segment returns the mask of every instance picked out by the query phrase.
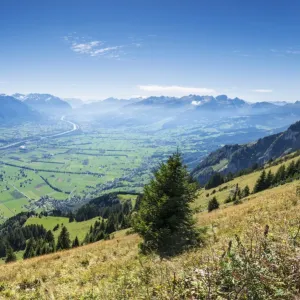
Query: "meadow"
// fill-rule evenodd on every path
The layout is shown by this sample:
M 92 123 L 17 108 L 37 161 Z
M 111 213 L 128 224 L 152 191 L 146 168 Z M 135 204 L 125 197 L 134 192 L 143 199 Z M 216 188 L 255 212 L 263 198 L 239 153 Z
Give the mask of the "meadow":
M 207 209 L 208 203 L 211 198 L 215 196 L 220 204 L 221 205 L 229 205 L 224 203 L 227 198 L 232 195 L 232 193 L 235 189 L 237 185 L 242 190 L 248 185 L 250 192 L 252 192 L 256 182 L 260 175 L 262 171 L 260 170 L 246 175 L 239 176 L 230 181 L 223 184 L 215 188 L 207 189 L 202 188 L 199 192 L 196 200 L 193 204 L 193 208 L 199 211 L 203 211 Z M 293 157 L 294 155 L 293 153 L 286 156 L 285 161 L 274 166 L 271 166 L 267 164 L 265 166 L 265 170 L 267 173 L 270 169 L 273 174 L 275 174 L 278 169 L 281 165 L 285 165 L 287 167 L 292 161 L 296 162 L 299 158 L 299 156 Z M 291 158 L 288 157 L 291 156 Z
M 204 294 L 213 293 L 218 288 L 213 282 L 215 273 L 219 267 L 219 262 L 230 241 L 234 242 L 237 234 L 248 251 L 258 251 L 255 245 L 264 235 L 265 225 L 269 226 L 269 240 L 282 245 L 281 255 L 289 255 L 287 244 L 296 236 L 300 218 L 299 199 L 295 192 L 300 181 L 296 181 L 246 197 L 240 205 L 223 206 L 219 209 L 209 213 L 205 211 L 196 215 L 198 227 L 207 228 L 206 243 L 202 247 L 170 259 L 161 259 L 153 254 L 146 257 L 139 254 L 138 245 L 140 238 L 136 235 L 127 235 L 125 231 L 117 232 L 112 240 L 102 241 L 75 249 L 17 262 L 4 266 L 0 266 L 1 298 L 6 299 L 142 299 L 170 299 L 170 295 L 175 299 L 193 299 L 202 288 Z M 291 299 L 283 296 L 277 299 Z M 225 299 L 220 296 L 211 299 Z M 210 276 L 206 275 L 210 269 Z M 262 277 L 262 281 L 269 280 Z

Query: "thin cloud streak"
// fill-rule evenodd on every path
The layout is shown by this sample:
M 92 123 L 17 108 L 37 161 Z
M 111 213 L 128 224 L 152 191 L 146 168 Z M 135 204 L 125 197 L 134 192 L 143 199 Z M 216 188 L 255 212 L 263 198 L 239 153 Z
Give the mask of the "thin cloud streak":
M 274 91 L 270 89 L 256 89 L 251 91 L 254 91 L 252 92 L 261 93 L 271 93 Z
M 208 88 L 192 87 L 181 86 L 173 85 L 169 86 L 155 85 L 139 85 L 138 88 L 143 91 L 148 92 L 154 95 L 159 95 L 174 96 L 182 96 L 190 94 L 207 95 L 209 95 L 216 94 L 216 90 Z
M 112 46 L 108 45 L 105 41 L 97 40 L 87 41 L 87 38 L 81 36 L 80 38 L 73 34 L 69 35 L 64 37 L 65 42 L 66 42 L 70 45 L 70 49 L 74 52 L 79 54 L 86 55 L 93 57 L 100 57 L 100 56 L 108 58 L 120 60 L 119 59 L 123 56 L 127 54 L 123 49 L 139 48 L 143 45 L 139 42 L 134 42 L 129 44 L 121 45 L 116 45 Z

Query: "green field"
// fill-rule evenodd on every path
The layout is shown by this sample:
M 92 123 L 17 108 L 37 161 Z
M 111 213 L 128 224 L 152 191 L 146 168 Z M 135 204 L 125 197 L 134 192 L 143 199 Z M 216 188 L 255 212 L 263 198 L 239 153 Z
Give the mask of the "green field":
M 85 221 L 81 222 L 77 222 L 75 221 L 70 223 L 68 218 L 62 217 L 58 217 L 48 216 L 46 217 L 30 217 L 26 222 L 24 226 L 33 224 L 42 225 L 43 225 L 46 230 L 51 230 L 53 233 L 56 239 L 61 231 L 61 229 L 64 225 L 67 228 L 70 234 L 70 238 L 72 241 L 75 239 L 76 235 L 81 243 L 82 242 L 86 235 L 86 234 L 90 228 L 91 225 L 94 225 L 95 221 L 101 219 L 98 217 Z M 60 225 L 58 230 L 54 231 L 53 232 L 53 228 L 58 224 Z
M 251 139 L 243 129 L 237 129 L 238 121 L 235 120 L 236 127 L 233 132 L 223 131 L 229 128 L 228 121 L 215 122 L 211 127 L 207 125 L 207 120 L 200 120 L 197 124 L 169 129 L 164 127 L 164 123 L 155 124 L 150 127 L 117 128 L 99 128 L 94 124 L 84 123 L 80 125 L 80 130 L 74 134 L 55 138 L 46 138 L 24 142 L 22 150 L 19 146 L 0 150 L 0 222 L 23 210 L 34 210 L 39 211 L 57 208 L 55 200 L 61 200 L 66 205 L 76 207 L 102 194 L 112 192 L 140 192 L 151 177 L 151 172 L 174 151 L 178 148 L 182 151 L 189 167 L 193 168 L 201 158 L 222 145 L 238 139 Z M 34 137 L 60 132 L 67 128 L 65 123 L 58 122 L 56 126 L 44 125 L 34 127 L 30 124 L 11 129 L 7 128 L 0 128 L 0 132 L 8 143 L 23 140 L 29 137 L 31 132 Z M 222 161 L 218 167 L 222 167 L 227 161 Z

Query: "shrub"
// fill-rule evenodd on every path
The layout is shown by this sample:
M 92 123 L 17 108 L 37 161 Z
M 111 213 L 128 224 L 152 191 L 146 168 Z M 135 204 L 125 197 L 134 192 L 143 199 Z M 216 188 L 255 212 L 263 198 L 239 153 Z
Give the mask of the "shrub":
M 214 197 L 209 201 L 208 206 L 208 212 L 210 212 L 214 210 L 219 208 L 219 203 L 216 198 L 217 197 Z

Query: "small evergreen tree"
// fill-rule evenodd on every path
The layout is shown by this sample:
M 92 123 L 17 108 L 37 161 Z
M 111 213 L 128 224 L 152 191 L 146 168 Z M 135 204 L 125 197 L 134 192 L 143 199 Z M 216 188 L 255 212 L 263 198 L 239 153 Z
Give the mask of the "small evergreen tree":
M 285 165 L 281 165 L 278 169 L 275 175 L 274 180 L 274 184 L 277 184 L 283 182 L 286 178 L 286 172 Z
M 243 197 L 248 197 L 250 194 L 250 189 L 248 185 L 246 185 L 245 188 L 244 188 L 242 193 Z
M 6 258 L 5 263 L 15 262 L 17 259 L 15 254 L 12 248 L 13 247 L 8 246 L 6 250 Z
M 266 174 L 265 170 L 263 170 L 254 187 L 254 188 L 253 192 L 256 193 L 261 191 L 265 189 L 266 187 Z
M 79 241 L 77 236 L 76 236 L 72 244 L 72 248 L 79 247 Z
M 59 224 L 57 224 L 53 229 L 53 231 L 55 231 L 59 229 Z
M 294 161 L 292 161 L 289 165 L 286 171 L 286 176 L 290 178 L 292 178 L 295 174 L 297 171 L 296 166 Z
M 214 210 L 219 208 L 219 202 L 218 202 L 216 197 L 214 197 L 209 201 L 208 206 L 208 212 L 210 212 Z
M 212 175 L 209 180 L 205 186 L 205 189 L 210 189 L 218 186 L 224 183 L 224 178 L 220 173 L 216 173 Z
M 47 253 L 55 252 L 55 239 L 53 234 L 51 230 L 47 231 L 45 238 L 46 243 L 48 243 Z
M 73 223 L 75 219 L 73 214 L 74 213 L 70 212 L 69 216 L 69 220 L 70 224 L 72 221 Z
M 232 199 L 230 195 L 225 199 L 224 203 L 228 203 L 232 202 Z
M 199 244 L 200 240 L 199 232 L 195 229 L 192 210 L 190 205 L 196 197 L 197 184 L 192 182 L 186 168 L 182 163 L 181 155 L 177 152 L 170 157 L 166 163 L 161 164 L 159 169 L 154 173 L 154 177 L 149 184 L 144 187 L 144 195 L 141 201 L 139 210 L 136 215 L 133 221 L 133 226 L 135 230 L 143 239 L 141 246 L 142 251 L 147 253 L 153 251 L 158 253 L 162 256 L 174 255 Z
M 64 225 L 59 236 L 58 237 L 57 248 L 58 250 L 69 249 L 71 244 L 71 239 L 70 241 L 69 233 L 66 227 Z
M 5 243 L 1 240 L 0 241 L 0 257 L 6 257 L 6 247 Z
M 36 256 L 36 243 L 34 239 L 35 238 L 30 238 L 27 243 L 25 251 L 23 255 L 23 258 L 26 259 L 31 258 L 35 256 Z
M 266 177 L 265 188 L 269 188 L 272 184 L 274 179 L 274 176 L 272 172 L 270 171 L 272 170 L 269 170 Z

